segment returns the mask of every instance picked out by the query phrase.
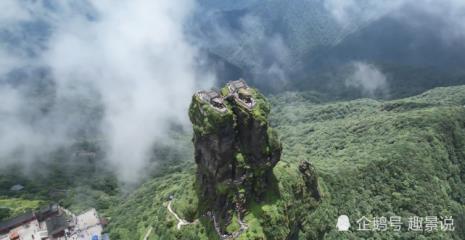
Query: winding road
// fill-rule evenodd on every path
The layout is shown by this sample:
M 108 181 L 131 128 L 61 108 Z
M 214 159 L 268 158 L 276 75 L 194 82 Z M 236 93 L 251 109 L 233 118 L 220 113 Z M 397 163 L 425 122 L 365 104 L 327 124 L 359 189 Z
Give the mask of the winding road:
M 240 226 L 239 230 L 230 234 L 221 234 L 221 232 L 214 215 L 212 215 L 212 219 L 213 219 L 215 229 L 220 238 L 224 240 L 236 239 L 237 238 L 244 232 L 248 229 L 248 225 L 242 221 L 240 216 L 238 213 L 238 218 L 237 220 Z M 198 219 L 193 222 L 190 222 L 186 220 L 181 218 L 174 212 L 172 208 L 172 204 L 173 200 L 170 200 L 167 205 L 167 208 L 170 213 L 176 218 L 178 222 L 177 226 L 177 230 L 180 230 L 182 226 L 198 223 Z M 146 240 L 148 236 L 151 233 L 152 229 L 150 228 L 145 237 L 144 240 Z
M 190 222 L 184 219 L 181 219 L 173 210 L 171 206 L 173 200 L 170 200 L 168 203 L 167 207 L 169 212 L 176 218 L 178 222 L 177 227 L 178 230 L 180 230 L 182 226 L 186 225 L 193 224 L 197 223 L 197 220 L 193 222 Z
M 238 213 L 238 218 L 237 220 L 240 226 L 240 229 L 230 234 L 222 234 L 219 226 L 216 221 L 216 219 L 214 215 L 212 215 L 213 223 L 214 223 L 214 227 L 221 240 L 232 240 L 237 238 L 244 232 L 248 229 L 248 225 L 242 221 L 240 216 Z
M 154 228 L 150 227 L 144 237 L 144 240 L 147 240 L 152 231 L 152 229 Z

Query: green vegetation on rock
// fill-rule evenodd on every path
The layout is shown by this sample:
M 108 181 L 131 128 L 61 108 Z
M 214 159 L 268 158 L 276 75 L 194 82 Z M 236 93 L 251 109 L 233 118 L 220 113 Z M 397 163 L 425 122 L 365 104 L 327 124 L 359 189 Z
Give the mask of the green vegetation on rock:
M 273 170 L 274 181 L 264 199 L 259 202 L 252 202 L 244 220 L 250 227 L 240 239 L 335 239 L 464 239 L 463 222 L 465 191 L 464 177 L 465 164 L 465 86 L 435 89 L 414 97 L 386 102 L 364 99 L 347 102 L 321 103 L 310 93 L 285 93 L 270 98 L 272 104 L 271 123 L 280 134 L 284 146 L 282 159 Z M 188 161 L 176 173 L 170 172 L 152 179 L 125 200 L 121 206 L 115 206 L 110 230 L 112 234 L 125 232 L 140 239 L 150 225 L 159 230 L 148 239 L 218 239 L 215 230 L 205 219 L 200 218 L 200 224 L 186 226 L 178 230 L 172 216 L 166 213 L 166 195 L 175 192 L 174 207 L 179 214 L 186 218 L 184 209 L 195 208 L 198 201 L 193 184 L 195 177 L 194 162 Z M 407 224 L 402 232 L 359 232 L 355 221 L 361 217 L 388 216 L 399 215 L 406 219 L 410 216 L 454 216 L 456 232 L 407 232 Z M 301 191 L 306 188 L 298 166 L 303 159 L 309 161 L 318 173 L 318 188 L 321 194 L 319 203 L 312 198 L 310 191 Z M 336 232 L 336 218 L 343 214 L 349 215 L 353 228 L 348 232 Z M 237 229 L 237 225 L 231 224 L 227 229 Z
M 249 227 L 238 239 L 461 239 L 465 239 L 465 178 L 465 86 L 434 89 L 414 97 L 390 101 L 378 101 L 370 99 L 362 99 L 346 102 L 328 102 L 312 92 L 289 92 L 269 97 L 272 108 L 269 124 L 279 133 L 280 141 L 275 143 L 269 141 L 268 146 L 283 144 L 283 155 L 271 173 L 266 194 L 258 201 L 250 200 L 242 219 Z M 53 162 L 44 167 L 44 176 L 34 174 L 35 182 L 22 175 L 13 175 L 15 165 L 3 172 L 0 178 L 0 214 L 2 218 L 12 216 L 50 201 L 58 201 L 76 211 L 94 206 L 109 219 L 110 224 L 107 229 L 113 239 L 142 240 L 149 229 L 154 228 L 148 240 L 169 239 L 219 239 L 211 221 L 198 211 L 204 202 L 199 200 L 192 143 L 189 141 L 193 133 L 179 132 L 176 149 L 157 146 L 156 156 L 166 162 L 159 163 L 149 179 L 135 191 L 123 195 L 117 188 L 113 176 L 92 167 L 98 160 L 92 163 L 85 159 L 75 163 L 66 160 L 63 153 L 55 153 Z M 452 216 L 455 221 L 455 232 L 417 232 L 407 231 L 407 219 L 411 216 Z M 356 220 L 361 217 L 391 216 L 395 215 L 404 217 L 403 232 L 358 232 Z M 350 216 L 352 228 L 347 232 L 337 232 L 336 227 L 337 217 L 343 214 Z M 169 196 L 174 196 L 171 207 L 180 217 L 194 223 L 177 228 L 178 221 L 168 211 Z M 308 162 L 316 172 L 312 176 L 318 176 L 318 181 L 302 173 L 302 161 Z M 237 215 L 232 214 L 233 219 L 225 228 L 229 231 L 238 231 Z M 236 162 L 247 165 L 246 155 L 240 151 L 233 155 Z M 9 188 L 18 183 L 26 188 L 15 193 Z M 308 184 L 320 194 L 320 200 L 316 199 Z M 239 195 L 245 195 L 246 188 L 239 188 Z M 273 135 L 272 130 L 268 130 L 268 135 Z
M 244 81 L 238 80 L 229 83 L 222 91 L 222 95 L 213 91 L 200 91 L 195 94 L 189 110 L 189 114 L 194 130 L 193 142 L 195 151 L 195 161 L 197 165 L 196 181 L 201 204 L 198 209 L 199 216 L 204 216 L 214 227 L 218 236 L 227 235 L 237 237 L 249 228 L 243 221 L 243 215 L 248 212 L 251 202 L 263 200 L 264 195 L 269 188 L 272 180 L 272 170 L 279 160 L 282 148 L 277 135 L 269 126 L 268 117 L 270 110 L 269 102 L 257 90 L 248 87 Z M 216 119 L 227 115 L 227 120 L 217 121 L 209 121 L 204 119 Z M 197 129 L 209 129 L 209 131 L 201 131 Z

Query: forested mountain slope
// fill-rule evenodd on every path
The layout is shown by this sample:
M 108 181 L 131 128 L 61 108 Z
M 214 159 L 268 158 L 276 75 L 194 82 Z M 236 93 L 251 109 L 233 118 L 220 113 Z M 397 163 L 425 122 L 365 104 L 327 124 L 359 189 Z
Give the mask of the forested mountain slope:
M 368 99 L 361 99 L 347 102 L 321 103 L 318 97 L 309 92 L 303 93 L 288 92 L 271 97 L 273 115 L 271 121 L 278 132 L 284 145 L 283 158 L 274 171 L 277 181 L 277 194 L 273 194 L 263 203 L 257 204 L 245 219 L 252 227 L 240 239 L 339 239 L 358 239 L 362 237 L 374 237 L 378 239 L 391 239 L 402 236 L 402 239 L 463 239 L 465 191 L 463 175 L 465 168 L 465 86 L 444 88 L 437 88 L 414 97 L 399 100 L 382 102 Z M 194 186 L 195 165 L 191 160 L 147 182 L 137 191 L 112 209 L 109 213 L 112 217 L 109 231 L 116 239 L 142 239 L 150 227 L 154 229 L 148 239 L 206 239 L 216 237 L 213 227 L 205 220 L 176 229 L 177 221 L 167 210 L 168 196 L 174 195 L 173 208 L 182 218 L 193 222 L 196 218 L 197 199 Z M 314 164 L 319 177 L 319 187 L 322 197 L 318 203 L 297 198 L 291 187 L 299 185 L 298 165 L 304 159 Z M 436 231 L 432 233 L 407 231 L 407 219 L 412 216 L 452 216 L 455 221 L 455 232 Z M 382 232 L 371 231 L 367 232 L 358 231 L 356 221 L 363 216 L 370 218 L 375 217 L 402 216 L 404 223 L 402 233 L 391 231 Z M 337 217 L 343 214 L 350 216 L 352 227 L 349 232 L 337 232 L 335 228 Z M 287 209 L 298 209 L 298 214 Z M 293 203 L 299 207 L 292 208 Z
M 332 5 L 340 1 L 324 0 L 299 0 L 288 2 L 274 0 L 262 1 L 245 1 L 223 2 L 208 0 L 199 1 L 200 10 L 189 25 L 189 31 L 199 45 L 220 60 L 229 72 L 233 71 L 263 89 L 279 91 L 285 88 L 289 90 L 299 89 L 316 90 L 327 93 L 343 94 L 352 99 L 360 97 L 345 93 L 345 81 L 351 73 L 350 65 L 355 61 L 373 64 L 385 75 L 393 93 L 389 99 L 415 95 L 434 87 L 448 86 L 465 83 L 463 70 L 465 44 L 461 39 L 454 37 L 454 32 L 463 32 L 461 28 L 456 28 L 447 16 L 453 13 L 441 13 L 442 9 L 447 3 L 435 5 L 434 2 L 417 2 L 400 1 L 378 2 L 358 0 Z M 343 18 L 339 20 L 338 13 L 342 14 Z

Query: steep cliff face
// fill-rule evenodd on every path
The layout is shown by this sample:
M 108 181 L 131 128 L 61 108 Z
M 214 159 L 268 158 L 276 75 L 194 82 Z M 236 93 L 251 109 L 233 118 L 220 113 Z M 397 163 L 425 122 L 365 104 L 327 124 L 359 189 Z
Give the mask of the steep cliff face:
M 321 199 L 321 195 L 318 186 L 318 176 L 314 166 L 309 162 L 307 161 L 302 161 L 299 165 L 299 170 L 301 174 L 306 187 L 307 192 L 309 192 L 313 198 L 319 201 Z
M 233 215 L 237 214 L 239 221 L 246 208 L 248 200 L 260 200 L 263 196 L 273 169 L 280 159 L 282 148 L 277 135 L 270 127 L 267 120 L 270 109 L 268 101 L 256 90 L 248 87 L 243 81 L 233 81 L 223 88 L 220 93 L 200 91 L 196 93 L 193 97 L 189 113 L 194 129 L 194 135 L 193 139 L 195 150 L 195 158 L 197 165 L 197 182 L 199 190 L 199 197 L 203 203 L 204 209 L 199 210 L 210 214 L 221 232 L 230 222 Z
M 224 106 L 220 109 L 215 107 L 210 103 L 210 99 L 206 99 L 200 92 L 193 96 L 191 105 L 189 111 L 189 115 L 193 125 L 194 134 L 193 139 L 195 147 L 195 161 L 197 165 L 197 182 L 199 189 L 199 196 L 203 196 L 202 201 L 215 210 L 220 219 L 229 216 L 228 211 L 232 206 L 233 202 L 230 193 L 233 186 L 233 176 L 235 157 L 235 117 L 232 111 Z M 211 209 L 201 209 L 205 211 Z

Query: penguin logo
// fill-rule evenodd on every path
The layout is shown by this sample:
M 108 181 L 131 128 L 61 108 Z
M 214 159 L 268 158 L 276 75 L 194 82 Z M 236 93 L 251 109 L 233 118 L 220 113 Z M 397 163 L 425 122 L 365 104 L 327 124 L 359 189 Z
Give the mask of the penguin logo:
M 350 223 L 349 218 L 347 215 L 342 215 L 338 217 L 337 223 L 336 227 L 338 231 L 348 231 L 350 227 Z

